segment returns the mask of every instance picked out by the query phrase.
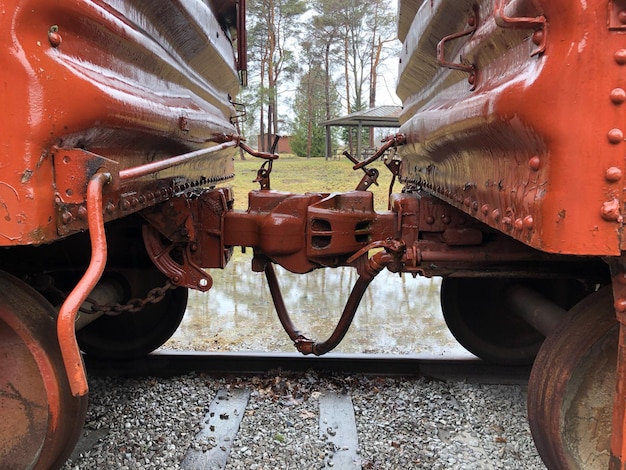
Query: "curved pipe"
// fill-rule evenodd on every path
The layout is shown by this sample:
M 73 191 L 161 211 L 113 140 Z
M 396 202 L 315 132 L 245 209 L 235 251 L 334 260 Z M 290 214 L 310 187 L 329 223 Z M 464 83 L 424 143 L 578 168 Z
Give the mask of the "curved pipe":
M 393 257 L 385 252 L 379 252 L 369 259 L 364 271 L 359 277 L 352 290 L 339 321 L 332 334 L 326 341 L 318 342 L 305 337 L 294 326 L 286 308 L 272 263 L 268 262 L 265 268 L 265 272 L 269 287 L 280 322 L 299 352 L 306 354 L 323 355 L 336 347 L 343 339 L 351 324 L 361 300 L 367 288 L 377 274 L 393 261 Z
M 107 258 L 107 247 L 104 226 L 102 195 L 103 187 L 111 181 L 111 175 L 107 172 L 98 172 L 89 181 L 87 189 L 87 200 L 88 222 L 92 254 L 89 265 L 84 275 L 65 300 L 59 311 L 57 322 L 57 334 L 63 360 L 69 381 L 72 395 L 76 397 L 86 395 L 88 391 L 87 380 L 79 348 L 77 343 L 75 329 L 75 321 L 78 310 L 98 282 L 104 270 Z

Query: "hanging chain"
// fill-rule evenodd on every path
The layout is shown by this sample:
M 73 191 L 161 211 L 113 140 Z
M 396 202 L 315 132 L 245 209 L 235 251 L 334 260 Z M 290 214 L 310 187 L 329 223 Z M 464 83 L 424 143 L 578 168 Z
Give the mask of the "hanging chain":
M 91 304 L 91 309 L 83 308 L 79 309 L 82 313 L 91 314 L 99 314 L 118 315 L 125 312 L 139 312 L 148 304 L 156 304 L 163 300 L 168 291 L 177 288 L 178 286 L 172 284 L 169 279 L 162 287 L 157 287 L 150 290 L 144 298 L 134 298 L 123 304 L 117 303 L 113 303 L 101 305 L 89 297 L 85 300 Z

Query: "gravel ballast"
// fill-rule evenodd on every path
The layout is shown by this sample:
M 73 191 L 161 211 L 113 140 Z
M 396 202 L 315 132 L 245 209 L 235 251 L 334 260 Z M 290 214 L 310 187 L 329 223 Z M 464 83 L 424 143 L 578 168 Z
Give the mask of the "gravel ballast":
M 320 432 L 319 401 L 321 394 L 332 392 L 349 396 L 353 404 L 358 444 L 354 468 L 373 469 L 545 469 L 534 447 L 526 419 L 526 387 L 522 385 L 492 385 L 413 378 L 382 378 L 366 376 L 328 376 L 315 372 L 292 374 L 276 372 L 262 377 L 238 378 L 215 378 L 195 374 L 171 378 L 90 378 L 90 401 L 84 436 L 73 456 L 63 469 L 170 469 L 185 468 L 182 463 L 189 449 L 206 451 L 215 445 L 214 441 L 195 437 L 203 427 L 210 404 L 218 394 L 241 388 L 249 390 L 249 398 L 239 430 L 232 443 L 226 469 L 318 469 L 331 467 L 333 454 L 341 451 Z

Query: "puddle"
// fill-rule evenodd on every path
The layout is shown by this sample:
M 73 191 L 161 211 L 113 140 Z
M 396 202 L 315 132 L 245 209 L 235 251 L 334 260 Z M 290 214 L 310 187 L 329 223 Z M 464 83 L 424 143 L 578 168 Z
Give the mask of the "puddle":
M 204 351 L 244 351 L 295 352 L 296 350 L 280 324 L 274 308 L 264 274 L 251 272 L 251 259 L 249 255 L 239 255 L 233 258 L 224 270 L 210 270 L 214 283 L 212 289 L 206 293 L 191 291 L 185 317 L 179 329 L 162 348 Z M 458 344 L 446 327 L 439 304 L 440 279 L 393 274 L 385 270 L 376 277 L 365 294 L 346 337 L 333 353 L 381 353 L 468 356 L 468 352 Z M 285 302 L 295 325 L 306 336 L 322 342 L 329 336 L 339 318 L 357 276 L 353 268 L 320 269 L 305 275 L 295 275 L 281 268 L 275 267 Z

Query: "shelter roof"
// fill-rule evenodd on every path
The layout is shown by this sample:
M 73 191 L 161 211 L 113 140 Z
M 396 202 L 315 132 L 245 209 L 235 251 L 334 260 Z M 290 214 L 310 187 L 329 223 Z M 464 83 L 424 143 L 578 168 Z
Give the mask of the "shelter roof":
M 336 118 L 320 123 L 321 126 L 350 126 L 375 127 L 400 127 L 399 117 L 402 110 L 402 106 L 383 105 L 352 113 L 342 117 Z

